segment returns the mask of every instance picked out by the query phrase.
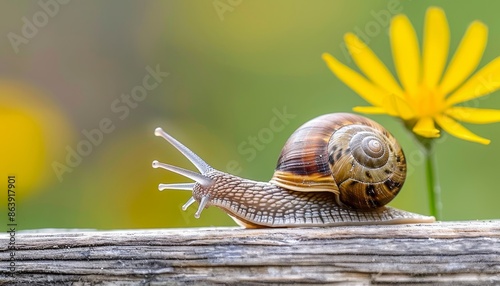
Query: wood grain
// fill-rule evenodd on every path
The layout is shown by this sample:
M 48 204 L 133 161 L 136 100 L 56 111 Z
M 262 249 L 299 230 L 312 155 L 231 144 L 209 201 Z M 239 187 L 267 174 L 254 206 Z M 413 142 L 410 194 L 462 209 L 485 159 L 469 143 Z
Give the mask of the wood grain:
M 207 228 L 106 231 L 78 231 L 16 232 L 15 272 L 11 274 L 9 267 L 11 250 L 8 249 L 9 234 L 0 234 L 0 284 L 5 285 L 16 283 L 63 283 L 121 285 L 147 284 L 152 285 L 186 285 L 236 284 L 241 285 L 286 284 L 290 283 L 360 285 L 401 283 L 405 284 L 500 285 L 500 220 L 490 221 L 448 222 L 417 225 L 363 226 L 324 228 L 268 229 Z

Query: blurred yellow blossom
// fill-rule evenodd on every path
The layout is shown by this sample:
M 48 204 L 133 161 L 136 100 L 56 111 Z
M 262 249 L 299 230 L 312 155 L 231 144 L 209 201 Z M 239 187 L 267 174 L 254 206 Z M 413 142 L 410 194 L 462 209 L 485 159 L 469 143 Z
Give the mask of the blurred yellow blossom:
M 0 164 L 0 174 L 4 179 L 9 175 L 16 176 L 23 191 L 16 192 L 16 198 L 23 199 L 33 194 L 48 184 L 55 181 L 56 177 L 50 165 L 53 161 L 62 157 L 65 151 L 65 146 L 73 136 L 70 120 L 65 115 L 60 107 L 55 103 L 42 90 L 32 86 L 27 82 L 9 80 L 1 78 L 0 83 L 0 131 L 3 139 L 0 143 L 0 156 L 2 164 Z

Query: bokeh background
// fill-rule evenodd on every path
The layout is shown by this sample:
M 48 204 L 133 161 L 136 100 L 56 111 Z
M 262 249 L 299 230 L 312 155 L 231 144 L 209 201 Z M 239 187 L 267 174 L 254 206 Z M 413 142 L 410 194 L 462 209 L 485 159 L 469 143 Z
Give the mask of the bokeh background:
M 492 1 L 313 1 L 268 1 L 228 0 L 188 1 L 70 1 L 42 0 L 37 1 L 2 1 L 0 24 L 0 133 L 0 181 L 3 181 L 0 212 L 6 214 L 7 175 L 14 174 L 17 180 L 17 222 L 20 229 L 49 228 L 85 228 L 108 229 L 210 226 L 235 225 L 229 217 L 216 208 L 206 209 L 200 219 L 193 218 L 195 206 L 182 213 L 181 206 L 191 195 L 185 191 L 157 191 L 158 183 L 187 181 L 181 177 L 150 166 L 154 159 L 191 169 L 191 164 L 166 142 L 153 135 L 154 127 L 161 126 L 196 152 L 214 167 L 249 178 L 266 181 L 270 179 L 279 153 L 288 136 L 305 121 L 325 113 L 350 111 L 354 106 L 366 103 L 332 74 L 321 59 L 322 52 L 329 52 L 351 67 L 355 67 L 343 48 L 343 35 L 347 32 L 364 32 L 369 40 L 368 44 L 394 72 L 387 32 L 389 17 L 396 13 L 407 13 L 421 38 L 425 11 L 432 4 L 445 9 L 450 24 L 452 55 L 468 25 L 477 18 L 489 26 L 489 42 L 480 66 L 500 55 L 500 2 Z M 476 133 L 493 140 L 488 147 L 444 135 L 436 148 L 444 209 L 444 220 L 468 220 L 500 218 L 498 178 L 500 151 L 500 124 L 469 126 Z M 423 157 L 418 147 L 397 119 L 386 116 L 370 116 L 390 130 L 402 144 L 409 162 L 409 174 L 403 190 L 391 205 L 405 210 L 428 214 Z M 500 108 L 500 92 L 496 92 L 474 103 L 483 108 Z M 280 131 L 268 133 L 271 120 L 284 111 L 289 115 Z M 268 136 L 255 147 L 251 147 L 251 137 Z M 94 143 L 81 143 L 88 140 L 86 132 L 94 134 Z M 108 131 L 100 138 L 96 133 L 99 128 Z M 83 154 L 79 160 L 72 152 L 79 149 Z M 129 96 L 135 92 L 137 100 Z

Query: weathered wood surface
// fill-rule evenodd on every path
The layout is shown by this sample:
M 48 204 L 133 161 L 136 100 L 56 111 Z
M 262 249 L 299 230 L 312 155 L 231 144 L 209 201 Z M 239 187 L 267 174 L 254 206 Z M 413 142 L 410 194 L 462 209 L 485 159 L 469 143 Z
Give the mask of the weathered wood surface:
M 250 230 L 237 228 L 177 229 L 111 231 L 16 233 L 15 270 L 12 276 L 9 269 L 10 251 L 7 247 L 10 237 L 5 234 L 0 235 L 1 256 L 0 261 L 0 284 L 45 282 L 88 284 L 136 285 L 140 284 L 157 285 L 196 285 L 219 284 L 257 285 L 266 283 L 285 284 L 295 283 L 328 284 L 337 283 L 356 285 L 403 283 L 466 285 L 500 285 L 500 220 L 489 221 L 452 222 L 416 225 L 338 227 L 334 228 L 267 229 Z

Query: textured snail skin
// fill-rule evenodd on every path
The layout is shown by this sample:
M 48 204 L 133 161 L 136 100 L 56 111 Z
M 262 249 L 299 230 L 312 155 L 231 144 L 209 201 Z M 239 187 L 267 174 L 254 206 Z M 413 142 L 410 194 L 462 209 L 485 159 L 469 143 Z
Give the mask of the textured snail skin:
M 165 169 L 193 179 L 197 183 L 159 184 L 159 190 L 178 189 L 192 191 L 192 198 L 182 207 L 185 211 L 193 202 L 198 202 L 198 207 L 195 217 L 199 217 L 205 207 L 215 206 L 225 211 L 239 224 L 248 228 L 271 227 L 338 226 L 347 225 L 418 223 L 435 222 L 434 218 L 384 206 L 397 195 L 404 183 L 406 175 L 406 163 L 402 149 L 391 134 L 378 123 L 358 115 L 342 113 L 336 113 L 320 116 L 307 122 L 294 132 L 285 145 L 278 161 L 277 167 L 270 182 L 259 182 L 245 179 L 219 171 L 213 168 L 192 151 L 160 128 L 155 129 L 156 135 L 164 138 L 189 159 L 201 173 L 154 161 L 152 167 Z
M 302 192 L 288 190 L 267 182 L 259 182 L 240 178 L 236 176 L 214 170 L 205 175 L 213 179 L 215 183 L 207 189 L 199 184 L 194 185 L 193 194 L 194 199 L 199 202 L 203 196 L 209 196 L 207 207 L 212 205 L 220 208 L 230 215 L 238 224 L 247 228 L 274 227 L 335 226 L 352 225 L 387 224 L 418 223 L 434 222 L 434 218 L 408 212 L 389 207 L 383 207 L 367 211 L 361 211 L 338 205 L 335 194 L 328 192 Z

